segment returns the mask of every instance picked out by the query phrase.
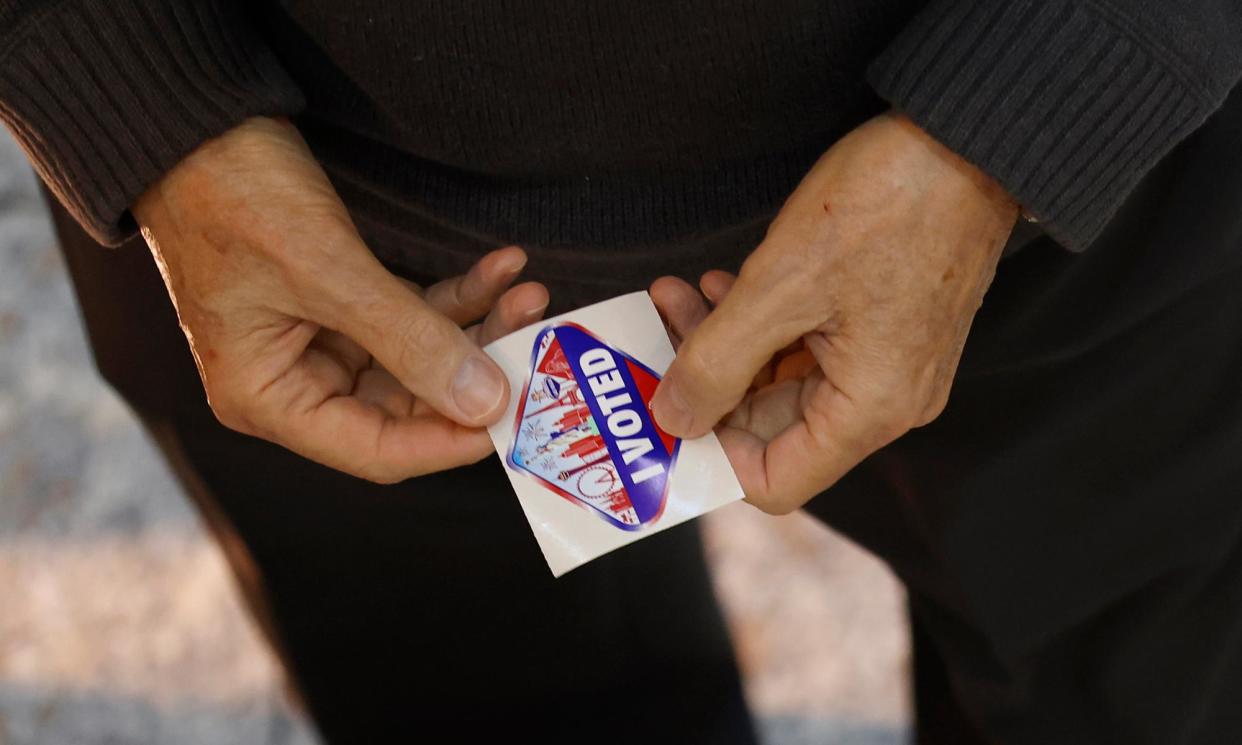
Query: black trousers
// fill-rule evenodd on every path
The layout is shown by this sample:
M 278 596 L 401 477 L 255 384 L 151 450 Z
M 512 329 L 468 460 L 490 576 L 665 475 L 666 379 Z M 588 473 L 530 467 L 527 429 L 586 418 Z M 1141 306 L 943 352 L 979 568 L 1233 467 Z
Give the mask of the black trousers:
M 885 558 L 909 588 L 914 637 L 920 743 L 1228 745 L 1242 742 L 1242 92 L 1236 90 L 1223 109 L 1149 175 L 1095 246 L 1078 256 L 1039 238 L 1005 258 L 973 327 L 948 407 L 941 417 L 879 452 L 808 508 Z
M 1224 108 L 1150 174 L 1090 252 L 1071 256 L 1045 237 L 1026 242 L 1004 259 L 971 334 L 949 405 L 941 417 L 874 455 L 807 508 L 887 560 L 909 588 L 915 643 L 919 743 L 1230 745 L 1242 742 L 1242 94 L 1235 93 Z M 729 645 L 713 600 L 693 526 L 672 530 L 553 581 L 494 462 L 384 488 L 350 479 L 218 426 L 205 407 L 196 376 L 154 270 L 140 246 L 102 252 L 57 210 L 57 223 L 101 371 L 146 419 L 230 551 L 323 730 L 333 742 L 386 740 L 454 727 L 464 741 L 497 725 L 550 740 L 719 743 L 752 742 Z

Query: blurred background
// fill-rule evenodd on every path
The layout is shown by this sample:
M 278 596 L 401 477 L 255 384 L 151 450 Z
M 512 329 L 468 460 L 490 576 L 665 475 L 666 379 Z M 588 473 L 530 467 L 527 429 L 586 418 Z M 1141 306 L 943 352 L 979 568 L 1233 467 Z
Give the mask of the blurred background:
M 247 616 L 223 558 L 127 408 L 95 375 L 73 299 L 31 171 L 18 148 L 0 128 L 0 745 L 225 744 L 315 745 L 316 734 L 286 694 L 281 672 Z M 803 514 L 773 519 L 739 503 L 705 518 L 710 557 L 746 678 L 748 694 L 769 745 L 896 745 L 907 742 L 909 649 L 901 589 L 882 564 Z

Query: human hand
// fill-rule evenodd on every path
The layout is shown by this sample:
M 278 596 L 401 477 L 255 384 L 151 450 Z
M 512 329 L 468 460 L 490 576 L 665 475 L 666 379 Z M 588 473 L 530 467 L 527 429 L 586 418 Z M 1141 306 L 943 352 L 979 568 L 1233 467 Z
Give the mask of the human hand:
M 540 318 L 548 302 L 547 289 L 533 282 L 508 289 L 527 259 L 515 246 L 491 252 L 464 274 L 422 290 L 386 271 L 364 245 L 338 196 L 292 124 L 258 117 L 197 148 L 139 199 L 133 210 L 163 276 L 195 358 L 213 411 L 226 426 L 279 444 L 320 463 L 370 480 L 388 483 L 477 461 L 493 451 L 485 426 L 497 420 L 506 408 L 509 391 L 505 376 L 479 347 Z M 460 326 L 486 316 L 481 324 L 464 330 Z
M 906 118 L 891 113 L 869 121 L 835 144 L 815 165 L 782 208 L 761 245 L 748 257 L 737 277 L 718 271 L 704 275 L 699 286 L 714 309 L 686 282 L 669 276 L 656 281 L 650 291 L 680 346 L 653 399 L 653 412 L 662 429 L 679 437 L 699 437 L 719 425 L 717 433 L 750 502 L 770 513 L 793 511 L 832 484 L 871 453 L 915 427 L 931 422 L 944 409 L 966 337 L 1018 214 L 1018 207 L 996 182 L 931 138 Z

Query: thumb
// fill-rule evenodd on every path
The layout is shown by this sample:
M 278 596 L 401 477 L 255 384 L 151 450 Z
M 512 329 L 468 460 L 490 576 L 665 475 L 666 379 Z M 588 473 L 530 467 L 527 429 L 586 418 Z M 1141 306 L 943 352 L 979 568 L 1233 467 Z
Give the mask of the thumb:
M 659 426 L 674 436 L 693 438 L 706 434 L 742 400 L 761 368 L 780 350 L 799 338 L 807 330 L 781 321 L 784 316 L 778 295 L 763 288 L 744 273 L 715 309 L 683 341 L 674 360 L 659 385 L 652 401 L 652 411 Z
M 409 391 L 446 417 L 466 426 L 483 426 L 496 422 L 507 405 L 509 389 L 506 377 L 493 361 L 471 340 L 457 324 L 433 308 L 415 292 L 377 264 L 367 285 L 366 299 L 347 303 L 340 310 L 339 330 L 360 344 Z

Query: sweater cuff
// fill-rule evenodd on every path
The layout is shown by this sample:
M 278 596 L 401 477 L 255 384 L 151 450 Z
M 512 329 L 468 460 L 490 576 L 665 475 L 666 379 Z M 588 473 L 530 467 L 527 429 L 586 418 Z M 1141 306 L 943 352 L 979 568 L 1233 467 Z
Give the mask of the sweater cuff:
M 1154 48 L 1144 35 L 1084 0 L 933 0 L 871 65 L 867 79 L 879 94 L 936 138 L 996 179 L 1053 238 L 1071 250 L 1082 251 L 1093 242 L 1143 175 L 1220 105 L 1219 96 L 1205 89 L 1165 51 Z
M 222 0 L 62 0 L 26 14 L 8 31 L 0 32 L 0 115 L 27 152 L 39 174 L 85 229 L 101 243 L 116 245 L 133 235 L 137 228 L 128 208 L 143 192 L 198 145 L 254 115 L 288 115 L 302 107 L 303 96 L 235 4 Z

